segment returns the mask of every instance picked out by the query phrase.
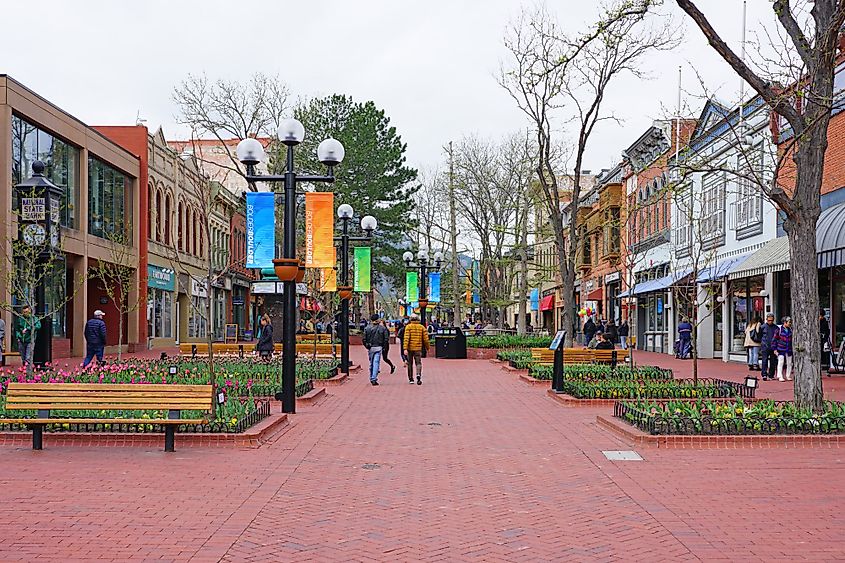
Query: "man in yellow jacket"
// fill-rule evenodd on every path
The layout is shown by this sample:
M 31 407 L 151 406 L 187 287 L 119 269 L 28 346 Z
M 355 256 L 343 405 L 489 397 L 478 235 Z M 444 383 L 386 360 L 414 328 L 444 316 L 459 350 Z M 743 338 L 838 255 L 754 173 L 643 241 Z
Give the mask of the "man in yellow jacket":
M 427 329 L 420 322 L 419 315 L 412 315 L 410 319 L 410 323 L 405 327 L 403 339 L 403 347 L 406 351 L 409 383 L 414 384 L 414 364 L 416 364 L 417 370 L 417 374 L 416 381 L 417 385 L 421 385 L 422 365 L 422 355 L 423 351 L 428 351 L 430 346 Z

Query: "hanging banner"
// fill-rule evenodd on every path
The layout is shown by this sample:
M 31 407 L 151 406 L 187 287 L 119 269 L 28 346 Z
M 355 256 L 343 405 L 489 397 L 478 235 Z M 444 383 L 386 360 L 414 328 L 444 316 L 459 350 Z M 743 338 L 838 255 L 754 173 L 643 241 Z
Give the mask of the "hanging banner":
M 417 272 L 406 272 L 406 301 L 411 304 L 415 308 L 418 301 L 418 276 Z
M 322 268 L 320 271 L 320 292 L 335 292 L 337 289 L 337 271 L 333 268 Z
M 539 288 L 535 288 L 531 290 L 530 297 L 530 311 L 539 311 Z
M 429 301 L 433 303 L 439 303 L 441 300 L 441 272 L 432 272 L 428 274 L 429 290 Z
M 335 257 L 333 235 L 334 219 L 333 192 L 306 192 L 305 197 L 305 267 L 326 268 L 335 266 Z
M 275 253 L 275 194 L 270 192 L 246 192 L 246 256 L 245 267 L 250 269 L 255 268 L 273 268 L 273 260 Z
M 479 291 L 480 283 L 480 262 L 476 260 L 473 260 L 472 269 L 473 288 L 472 299 L 473 304 L 480 304 L 480 295 Z
M 371 247 L 354 247 L 354 284 L 353 291 L 360 292 L 367 292 L 371 291 Z

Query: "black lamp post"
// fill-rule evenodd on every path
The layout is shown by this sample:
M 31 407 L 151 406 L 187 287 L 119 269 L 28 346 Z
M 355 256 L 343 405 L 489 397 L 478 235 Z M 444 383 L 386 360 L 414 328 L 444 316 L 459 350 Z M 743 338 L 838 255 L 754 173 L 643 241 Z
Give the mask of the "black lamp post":
M 338 207 L 337 214 L 341 221 L 341 236 L 333 239 L 341 244 L 341 253 L 340 284 L 337 289 L 341 300 L 341 316 L 339 325 L 341 344 L 341 368 L 344 373 L 349 374 L 349 302 L 352 296 L 352 288 L 349 284 L 349 241 L 355 241 L 366 242 L 371 240 L 373 231 L 377 228 L 377 221 L 371 214 L 363 217 L 360 224 L 365 236 L 349 236 L 348 225 L 354 214 L 353 208 L 348 204 L 342 204 Z
M 429 265 L 428 247 L 422 244 L 417 254 L 417 264 L 413 264 L 414 255 L 411 251 L 407 251 L 402 255 L 408 269 L 419 270 L 420 274 L 419 285 L 419 291 L 420 319 L 423 326 L 427 325 L 427 308 L 428 304 L 427 287 L 427 275 L 430 270 L 438 271 L 442 265 L 443 256 L 440 251 L 434 252 L 434 267 Z
M 287 147 L 286 160 L 286 172 L 282 175 L 257 175 L 254 167 L 264 159 L 263 145 L 255 139 L 245 139 L 239 143 L 236 151 L 238 158 L 247 168 L 246 181 L 254 182 L 284 183 L 284 236 L 283 257 L 273 260 L 276 275 L 283 284 L 284 302 L 282 369 L 282 412 L 295 414 L 296 360 L 296 285 L 301 265 L 296 256 L 296 235 L 295 212 L 296 183 L 301 182 L 314 182 L 331 183 L 335 180 L 333 167 L 341 163 L 346 152 L 340 142 L 330 138 L 321 142 L 316 151 L 320 162 L 328 167 L 326 176 L 297 173 L 294 169 L 294 157 L 293 148 L 304 140 L 305 133 L 304 126 L 295 119 L 287 119 L 278 128 L 278 138 Z
M 25 265 L 26 270 L 34 273 L 30 280 L 21 280 L 25 283 L 35 282 L 38 286 L 28 289 L 34 292 L 26 304 L 32 306 L 34 298 L 33 316 L 42 320 L 40 333 L 36 335 L 32 363 L 42 365 L 52 361 L 52 321 L 46 302 L 46 284 L 50 279 L 46 272 L 52 271 L 52 263 L 61 251 L 61 230 L 60 221 L 62 201 L 64 190 L 51 182 L 44 174 L 46 167 L 41 161 L 33 161 L 32 166 L 33 175 L 15 186 L 18 199 L 18 240 L 24 244 L 17 252 L 17 257 L 34 263 Z

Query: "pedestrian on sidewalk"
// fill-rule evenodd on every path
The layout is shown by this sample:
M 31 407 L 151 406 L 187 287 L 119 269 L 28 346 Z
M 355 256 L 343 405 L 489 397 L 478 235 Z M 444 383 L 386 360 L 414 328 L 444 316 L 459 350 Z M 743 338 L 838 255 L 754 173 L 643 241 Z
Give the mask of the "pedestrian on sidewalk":
M 586 321 L 583 326 L 584 345 L 589 347 L 590 342 L 592 341 L 596 332 L 596 325 L 593 320 L 592 317 L 588 317 Z
M 820 308 L 819 315 L 819 329 L 820 339 L 821 361 L 821 365 L 823 369 L 829 368 L 830 364 L 830 357 L 832 346 L 830 339 L 830 325 L 826 317 L 826 313 L 824 308 Z
M 774 340 L 774 352 L 777 356 L 777 377 L 779 381 L 787 381 L 792 380 L 793 348 L 792 343 L 792 330 L 791 326 L 792 322 L 790 317 L 784 317 L 782 324 L 775 333 Z
M 406 351 L 404 345 L 404 333 L 409 321 L 409 317 L 404 317 L 401 322 L 400 326 L 397 330 L 397 338 L 400 350 L 400 357 L 403 362 L 403 367 L 407 368 L 408 366 Z
M 622 349 L 627 350 L 628 346 L 629 326 L 627 320 L 623 320 L 622 324 L 618 328 L 619 341 Z
M 607 321 L 605 332 L 605 337 L 610 343 L 614 345 L 618 343 L 619 336 L 618 329 L 614 321 L 612 319 Z
M 430 345 L 427 331 L 421 324 L 418 315 L 411 315 L 410 322 L 405 328 L 403 338 L 403 343 L 407 356 L 407 366 L 409 383 L 414 384 L 414 362 L 417 368 L 416 381 L 417 385 L 422 385 L 422 355 L 424 351 L 428 351 Z
M 104 359 L 104 350 L 107 339 L 107 331 L 105 322 L 103 320 L 105 313 L 101 310 L 95 310 L 93 317 L 86 322 L 84 329 L 84 335 L 86 342 L 86 354 L 82 366 L 84 368 L 90 364 L 96 355 L 98 366 L 103 364 Z
M 385 363 L 389 365 L 391 370 L 390 372 L 392 375 L 395 371 L 395 366 L 388 356 L 390 348 L 390 331 L 385 322 L 387 321 L 381 320 L 382 328 L 386 331 L 387 335 L 385 341 L 386 343 L 382 351 L 382 358 Z
M 752 322 L 748 324 L 745 330 L 745 339 L 744 343 L 747 353 L 747 363 L 750 371 L 759 370 L 759 352 L 762 338 L 761 329 L 762 322 L 759 316 L 756 316 Z
M 365 327 L 363 335 L 363 343 L 368 352 L 370 371 L 370 381 L 373 386 L 379 386 L 378 379 L 380 364 L 383 349 L 388 346 L 389 334 L 385 327 L 381 324 L 379 315 L 375 313 L 370 316 L 371 323 Z
M 771 312 L 766 315 L 766 321 L 760 328 L 761 337 L 759 354 L 761 359 L 761 374 L 764 381 L 774 379 L 774 375 L 777 364 L 777 357 L 774 351 L 774 338 L 778 328 L 774 323 L 774 316 Z
M 688 318 L 683 316 L 682 321 L 678 326 L 679 342 L 679 359 L 686 359 L 690 357 L 691 351 L 691 336 L 693 327 Z
M 18 349 L 21 356 L 22 364 L 28 368 L 27 371 L 30 372 L 32 364 L 34 348 L 37 335 L 41 328 L 41 323 L 39 318 L 33 318 L 32 309 L 29 305 L 25 305 L 22 309 L 16 321 L 16 325 L 15 336 L 18 343 Z
M 597 337 L 598 341 L 594 349 L 599 350 L 614 350 L 614 343 L 610 340 L 608 336 L 602 333 L 597 333 Z
M 256 349 L 259 353 L 260 359 L 267 361 L 271 359 L 274 352 L 273 327 L 269 315 L 265 314 L 261 317 L 260 324 L 258 341 L 256 345 Z

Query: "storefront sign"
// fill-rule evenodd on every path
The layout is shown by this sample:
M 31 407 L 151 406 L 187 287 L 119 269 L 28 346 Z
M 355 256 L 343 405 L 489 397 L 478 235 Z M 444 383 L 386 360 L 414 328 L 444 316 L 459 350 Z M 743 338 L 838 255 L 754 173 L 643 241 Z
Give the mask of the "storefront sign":
M 232 304 L 236 306 L 243 306 L 245 302 L 244 297 L 240 296 L 238 297 L 233 297 L 232 300 Z
M 199 282 L 195 279 L 191 279 L 191 292 L 192 296 L 204 298 L 208 297 L 207 289 L 204 283 Z
M 167 291 L 175 291 L 175 274 L 172 270 L 152 265 L 148 265 L 148 287 L 152 288 L 161 289 Z
M 254 282 L 251 286 L 251 293 L 256 294 L 276 294 L 276 282 Z
M 371 289 L 371 247 L 354 247 L 354 286 L 353 290 L 357 292 L 369 292 Z
M 333 192 L 306 192 L 305 197 L 305 267 L 324 268 L 333 267 L 335 258 L 333 235 L 334 221 Z
M 275 194 L 266 192 L 246 192 L 246 240 L 247 252 L 245 268 L 269 268 L 273 267 L 272 261 L 275 253 Z
M 606 285 L 607 284 L 613 282 L 619 281 L 621 279 L 621 275 L 620 272 L 614 272 L 606 275 L 604 279 Z
M 44 221 L 46 217 L 46 205 L 45 198 L 21 198 L 21 221 Z

